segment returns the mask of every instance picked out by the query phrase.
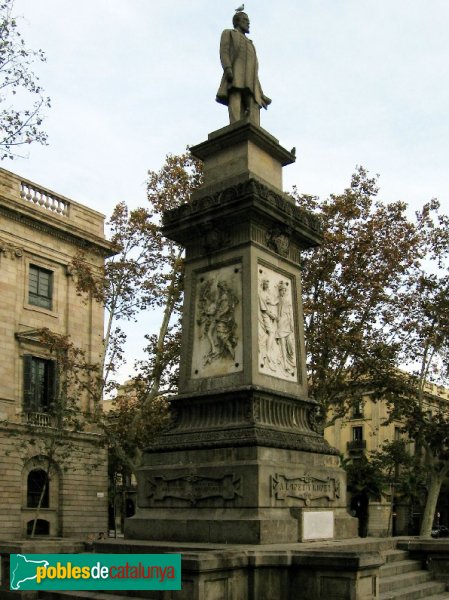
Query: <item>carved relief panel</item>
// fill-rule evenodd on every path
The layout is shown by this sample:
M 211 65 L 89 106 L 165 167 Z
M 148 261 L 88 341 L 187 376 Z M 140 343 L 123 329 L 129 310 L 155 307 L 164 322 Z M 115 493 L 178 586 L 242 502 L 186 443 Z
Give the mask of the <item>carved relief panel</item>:
M 305 473 L 301 476 L 293 477 L 288 477 L 284 474 L 277 473 L 271 477 L 271 494 L 277 500 L 286 500 L 290 498 L 302 500 L 306 506 L 310 506 L 312 501 L 325 498 L 333 503 L 340 498 L 340 482 L 338 478 L 334 477 Z
M 293 284 L 293 280 L 284 273 L 280 273 L 263 265 L 259 264 L 258 269 L 258 338 L 259 372 L 268 375 L 289 381 L 298 381 L 297 349 L 297 337 L 295 323 Z
M 197 275 L 195 290 L 195 296 L 191 378 L 197 378 L 223 376 L 243 370 L 242 315 L 242 272 L 241 263 L 226 266 Z

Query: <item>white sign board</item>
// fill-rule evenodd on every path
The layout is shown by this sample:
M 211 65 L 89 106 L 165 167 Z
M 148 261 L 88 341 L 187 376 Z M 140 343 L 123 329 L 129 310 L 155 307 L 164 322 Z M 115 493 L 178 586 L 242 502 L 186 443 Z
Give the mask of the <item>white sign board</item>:
M 302 539 L 305 540 L 330 539 L 334 539 L 334 516 L 333 511 L 303 511 L 302 515 L 303 515 Z

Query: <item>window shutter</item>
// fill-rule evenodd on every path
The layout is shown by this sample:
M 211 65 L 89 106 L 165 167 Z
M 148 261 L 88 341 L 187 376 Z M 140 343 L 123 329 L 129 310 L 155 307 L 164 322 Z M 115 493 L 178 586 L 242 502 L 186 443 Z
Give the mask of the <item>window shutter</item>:
M 23 358 L 23 403 L 24 411 L 29 412 L 33 410 L 33 390 L 32 367 L 32 355 L 24 355 Z

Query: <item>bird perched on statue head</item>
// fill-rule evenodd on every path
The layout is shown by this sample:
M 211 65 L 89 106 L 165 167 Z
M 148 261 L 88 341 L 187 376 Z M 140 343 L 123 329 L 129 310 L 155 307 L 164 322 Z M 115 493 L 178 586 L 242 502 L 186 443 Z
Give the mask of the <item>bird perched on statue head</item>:
M 244 4 L 241 5 L 241 6 L 235 9 L 236 12 L 240 12 L 244 10 Z

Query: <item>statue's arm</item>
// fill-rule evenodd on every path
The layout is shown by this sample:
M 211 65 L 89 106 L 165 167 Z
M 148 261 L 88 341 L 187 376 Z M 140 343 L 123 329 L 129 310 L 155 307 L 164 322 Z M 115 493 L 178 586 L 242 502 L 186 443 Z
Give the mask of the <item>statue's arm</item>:
M 233 76 L 232 69 L 232 41 L 231 30 L 224 30 L 221 36 L 220 45 L 220 58 L 222 66 L 228 80 L 232 80 Z

